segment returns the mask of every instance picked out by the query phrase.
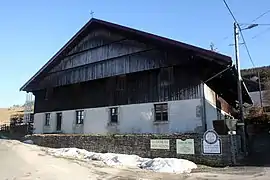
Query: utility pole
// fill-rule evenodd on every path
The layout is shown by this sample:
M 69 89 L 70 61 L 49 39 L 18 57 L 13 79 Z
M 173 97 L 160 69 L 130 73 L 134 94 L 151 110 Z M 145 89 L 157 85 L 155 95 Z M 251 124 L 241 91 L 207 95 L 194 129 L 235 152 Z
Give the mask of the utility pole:
M 243 106 L 242 89 L 242 81 L 240 65 L 239 54 L 239 28 L 237 23 L 235 21 L 234 24 L 234 31 L 235 49 L 235 54 L 237 71 L 238 83 L 237 82 L 238 89 L 237 87 L 238 93 L 239 113 L 239 117 L 240 123 L 238 123 L 241 127 L 241 128 L 242 145 L 244 153 L 247 154 L 247 150 L 246 135 L 245 124 L 243 112 Z

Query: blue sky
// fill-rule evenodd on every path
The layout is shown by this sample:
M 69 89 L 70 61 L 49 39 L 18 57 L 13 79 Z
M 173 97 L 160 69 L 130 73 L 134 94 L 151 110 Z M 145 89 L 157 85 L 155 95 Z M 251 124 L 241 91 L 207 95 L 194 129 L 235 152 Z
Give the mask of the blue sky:
M 94 17 L 97 18 L 142 30 L 181 41 L 208 49 L 211 42 L 214 43 L 219 52 L 232 56 L 234 56 L 233 46 L 229 46 L 233 41 L 233 21 L 226 8 L 221 0 L 138 0 L 134 1 L 120 0 L 72 0 L 39 0 L 10 0 L 8 1 L 1 1 L 0 6 L 0 81 L 1 85 L 0 92 L 0 107 L 8 107 L 14 104 L 23 104 L 25 100 L 25 92 L 19 92 L 19 88 L 37 71 L 91 18 L 90 10 L 94 10 Z M 263 33 L 269 26 L 260 26 L 244 32 L 245 38 L 256 66 L 269 65 L 270 30 Z M 270 10 L 270 0 L 264 0 L 248 1 L 246 0 L 226 0 L 240 23 L 249 23 L 265 11 Z M 247 55 L 243 46 L 240 48 L 241 64 L 242 68 L 252 67 Z M 268 14 L 256 21 L 256 23 L 270 23 L 270 12 Z M 255 39 L 251 38 L 258 34 L 262 34 Z

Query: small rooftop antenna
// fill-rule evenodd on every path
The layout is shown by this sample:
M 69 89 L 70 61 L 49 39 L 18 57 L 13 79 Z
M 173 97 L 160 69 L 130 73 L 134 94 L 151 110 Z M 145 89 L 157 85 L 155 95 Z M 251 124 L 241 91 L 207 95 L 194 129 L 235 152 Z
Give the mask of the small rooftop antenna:
M 91 13 L 91 18 L 95 17 L 94 16 L 94 13 L 91 9 L 90 15 Z
M 216 52 L 217 52 L 217 48 L 215 48 L 215 46 L 213 42 L 211 42 L 210 45 L 210 50 Z

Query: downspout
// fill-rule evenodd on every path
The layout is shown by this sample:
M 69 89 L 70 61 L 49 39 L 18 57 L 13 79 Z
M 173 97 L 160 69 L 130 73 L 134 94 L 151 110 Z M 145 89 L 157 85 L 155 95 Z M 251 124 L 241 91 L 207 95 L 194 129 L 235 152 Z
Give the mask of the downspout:
M 201 97 L 202 105 L 202 125 L 204 129 L 204 133 L 207 129 L 207 125 L 206 116 L 206 104 L 205 100 L 206 101 L 205 97 L 204 88 L 204 84 L 202 81 L 201 85 L 201 89 L 200 87 L 202 95 Z

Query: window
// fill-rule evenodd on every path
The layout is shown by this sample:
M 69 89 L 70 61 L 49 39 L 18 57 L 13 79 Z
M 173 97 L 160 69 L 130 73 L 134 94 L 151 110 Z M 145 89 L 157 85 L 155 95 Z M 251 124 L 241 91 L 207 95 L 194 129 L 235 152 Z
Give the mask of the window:
M 78 110 L 80 111 L 76 111 L 76 124 L 83 124 L 84 118 L 84 111 L 82 110 Z
M 167 103 L 163 103 L 165 104 L 155 104 L 155 121 L 157 122 L 161 122 L 168 121 L 168 107 Z
M 116 107 L 112 108 L 110 108 L 110 122 L 113 123 L 118 123 L 118 108 Z
M 45 126 L 49 126 L 50 124 L 50 113 L 46 113 L 45 116 Z

